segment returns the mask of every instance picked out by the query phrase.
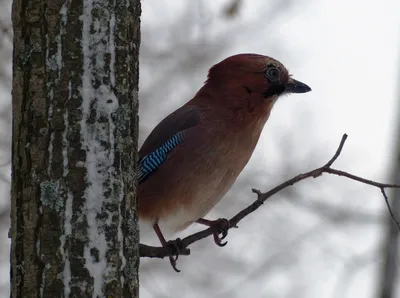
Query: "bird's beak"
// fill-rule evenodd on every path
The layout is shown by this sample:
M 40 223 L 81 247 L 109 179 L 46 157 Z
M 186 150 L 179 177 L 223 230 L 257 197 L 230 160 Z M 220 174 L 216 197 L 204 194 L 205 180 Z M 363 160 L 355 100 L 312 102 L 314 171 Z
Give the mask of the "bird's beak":
M 292 78 L 289 78 L 288 82 L 285 85 L 285 93 L 305 93 L 311 91 L 311 88 L 307 85 L 303 83 Z

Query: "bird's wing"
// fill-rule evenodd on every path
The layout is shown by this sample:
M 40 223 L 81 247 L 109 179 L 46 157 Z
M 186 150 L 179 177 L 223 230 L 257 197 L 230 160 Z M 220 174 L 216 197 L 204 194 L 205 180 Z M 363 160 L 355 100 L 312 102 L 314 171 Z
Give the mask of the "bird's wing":
M 199 125 L 201 118 L 201 113 L 200 109 L 194 106 L 185 105 L 168 116 L 155 127 L 146 140 L 139 151 L 139 157 L 138 182 L 141 183 L 145 181 L 150 175 L 156 171 L 158 167 L 166 161 L 168 154 L 176 148 L 179 144 L 183 142 L 189 129 Z

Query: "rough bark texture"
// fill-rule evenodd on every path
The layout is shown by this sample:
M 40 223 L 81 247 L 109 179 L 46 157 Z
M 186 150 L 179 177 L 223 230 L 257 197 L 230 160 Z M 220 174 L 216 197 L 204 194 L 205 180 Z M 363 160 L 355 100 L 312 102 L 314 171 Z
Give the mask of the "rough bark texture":
M 13 106 L 11 267 L 12 297 L 138 297 L 139 234 L 137 229 L 136 202 L 136 171 L 138 124 L 138 58 L 140 39 L 140 0 L 93 1 L 61 0 L 14 0 L 12 17 L 14 33 L 13 74 Z

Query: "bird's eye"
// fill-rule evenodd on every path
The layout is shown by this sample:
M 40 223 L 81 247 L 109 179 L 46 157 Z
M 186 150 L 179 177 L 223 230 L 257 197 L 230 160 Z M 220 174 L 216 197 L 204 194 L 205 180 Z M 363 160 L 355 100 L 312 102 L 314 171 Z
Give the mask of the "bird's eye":
M 269 67 L 266 71 L 266 75 L 268 79 L 272 82 L 278 82 L 280 79 L 280 74 L 279 70 L 275 67 Z

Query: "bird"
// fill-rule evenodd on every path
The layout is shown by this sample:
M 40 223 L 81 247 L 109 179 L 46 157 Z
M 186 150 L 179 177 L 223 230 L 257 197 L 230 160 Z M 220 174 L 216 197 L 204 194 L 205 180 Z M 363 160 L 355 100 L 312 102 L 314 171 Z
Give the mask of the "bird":
M 310 86 L 293 78 L 283 64 L 273 58 L 259 54 L 245 53 L 231 56 L 212 66 L 209 70 L 207 80 L 194 97 L 163 119 L 151 132 L 139 150 L 138 179 L 138 208 L 140 228 L 144 225 L 151 226 L 163 246 L 169 245 L 164 236 L 163 231 L 179 232 L 194 223 L 199 223 L 208 226 L 218 225 L 214 238 L 215 243 L 220 246 L 225 245 L 221 241 L 227 234 L 227 219 L 210 220 L 203 217 L 224 197 L 248 162 L 255 148 L 273 107 L 278 98 L 286 94 L 311 92 Z M 180 272 L 176 267 L 176 258 L 170 257 L 171 264 L 175 271 Z M 219 233 L 224 234 L 220 238 Z

